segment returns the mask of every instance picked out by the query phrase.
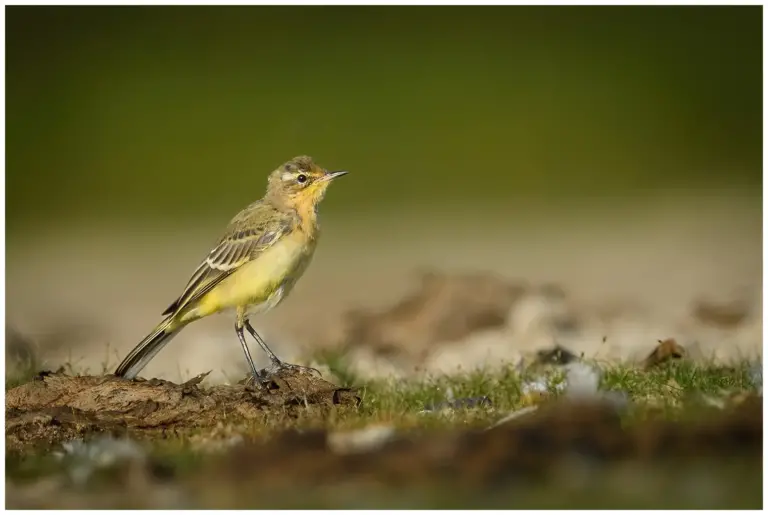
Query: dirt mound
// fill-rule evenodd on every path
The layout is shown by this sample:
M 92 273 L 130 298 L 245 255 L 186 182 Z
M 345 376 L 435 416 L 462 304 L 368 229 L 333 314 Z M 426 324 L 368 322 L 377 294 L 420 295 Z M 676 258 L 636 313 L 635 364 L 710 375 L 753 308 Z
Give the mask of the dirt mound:
M 520 284 L 507 282 L 493 274 L 479 272 L 459 274 L 450 274 L 432 271 L 421 273 L 419 286 L 399 302 L 379 312 L 351 311 L 346 314 L 340 336 L 336 335 L 343 346 L 351 347 L 364 344 L 383 356 L 404 353 L 420 359 L 436 344 L 458 341 L 479 330 L 504 326 L 511 306 L 526 292 L 526 287 Z
M 36 445 L 50 445 L 93 432 L 141 433 L 215 426 L 225 413 L 229 422 L 259 420 L 271 412 L 279 412 L 282 417 L 295 415 L 300 411 L 359 405 L 360 400 L 352 389 L 340 388 L 314 375 L 285 371 L 275 375 L 264 390 L 247 384 L 221 385 L 205 388 L 200 384 L 206 373 L 182 384 L 155 379 L 130 381 L 110 375 L 102 376 L 71 376 L 60 373 L 41 373 L 32 381 L 8 391 L 6 395 L 6 447 L 16 450 Z

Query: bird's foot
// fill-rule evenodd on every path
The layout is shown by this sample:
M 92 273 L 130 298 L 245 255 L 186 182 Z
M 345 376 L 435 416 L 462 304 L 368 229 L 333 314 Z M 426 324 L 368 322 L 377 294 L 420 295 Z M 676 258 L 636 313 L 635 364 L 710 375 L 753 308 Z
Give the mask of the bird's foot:
M 322 375 L 319 370 L 312 367 L 307 367 L 283 362 L 279 360 L 274 360 L 270 367 L 262 371 L 266 375 L 274 375 L 284 371 L 290 371 L 304 374 L 314 372 L 321 377 Z
M 241 383 L 247 386 L 256 388 L 262 390 L 266 390 L 269 383 L 269 373 L 265 370 L 261 370 L 263 371 L 252 373 Z
M 305 374 L 315 372 L 319 377 L 323 377 L 320 371 L 312 367 L 308 367 L 286 363 L 279 361 L 274 361 L 270 366 L 248 376 L 244 384 L 263 391 L 268 391 L 273 382 L 274 377 L 285 371 L 289 371 L 294 373 Z

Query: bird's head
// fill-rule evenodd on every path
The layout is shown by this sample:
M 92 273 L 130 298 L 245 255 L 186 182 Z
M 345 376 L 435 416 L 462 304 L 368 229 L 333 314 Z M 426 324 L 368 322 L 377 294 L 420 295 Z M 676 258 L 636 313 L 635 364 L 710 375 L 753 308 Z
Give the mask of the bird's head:
M 315 206 L 322 200 L 328 187 L 333 180 L 348 173 L 347 171 L 329 171 L 319 166 L 309 156 L 298 156 L 285 163 L 269 175 L 268 196 L 272 199 L 290 207 Z

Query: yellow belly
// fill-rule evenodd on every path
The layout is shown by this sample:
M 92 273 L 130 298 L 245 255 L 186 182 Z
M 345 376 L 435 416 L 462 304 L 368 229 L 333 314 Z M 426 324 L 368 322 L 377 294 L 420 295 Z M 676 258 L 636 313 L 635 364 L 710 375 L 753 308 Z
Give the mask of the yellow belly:
M 281 239 L 254 259 L 243 266 L 221 282 L 210 292 L 201 298 L 195 309 L 189 313 L 189 318 L 198 318 L 229 309 L 240 307 L 249 308 L 267 303 L 270 308 L 275 306 L 288 292 L 295 282 L 303 273 L 310 261 L 315 247 L 315 239 L 309 239 L 300 231 L 295 231 Z

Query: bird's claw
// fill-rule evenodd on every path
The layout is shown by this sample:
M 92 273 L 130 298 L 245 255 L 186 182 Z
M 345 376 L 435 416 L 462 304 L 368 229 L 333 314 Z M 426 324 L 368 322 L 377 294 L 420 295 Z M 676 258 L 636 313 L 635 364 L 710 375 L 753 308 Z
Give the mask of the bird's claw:
M 273 362 L 272 366 L 268 370 L 268 375 L 273 375 L 285 370 L 288 370 L 300 373 L 304 373 L 315 372 L 319 377 L 323 377 L 322 376 L 321 372 L 315 368 L 285 363 L 281 361 L 276 361 L 278 362 Z
M 322 377 L 322 373 L 317 369 L 312 367 L 308 367 L 281 362 L 273 362 L 271 366 L 251 374 L 245 381 L 245 384 L 261 390 L 268 390 L 272 378 L 284 371 L 290 371 L 302 374 L 312 372 L 317 373 L 317 377 Z
M 244 383 L 247 387 L 251 387 L 260 390 L 266 390 L 269 382 L 267 375 L 263 370 L 261 374 L 251 374 L 245 379 Z

